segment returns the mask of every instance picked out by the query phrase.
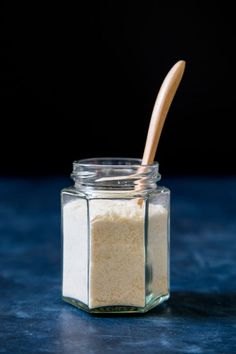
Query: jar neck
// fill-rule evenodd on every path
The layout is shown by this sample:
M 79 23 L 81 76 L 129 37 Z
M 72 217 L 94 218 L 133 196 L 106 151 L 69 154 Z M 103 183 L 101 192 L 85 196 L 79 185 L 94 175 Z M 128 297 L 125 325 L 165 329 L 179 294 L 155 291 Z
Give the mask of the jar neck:
M 141 159 L 115 158 L 98 158 L 96 159 L 87 159 L 73 162 L 73 171 L 71 175 L 72 178 L 75 182 L 75 188 L 86 192 L 91 191 L 99 191 L 117 193 L 128 193 L 143 194 L 156 189 L 156 184 L 160 179 L 161 177 L 159 173 L 159 166 L 157 162 L 149 165 L 141 165 Z

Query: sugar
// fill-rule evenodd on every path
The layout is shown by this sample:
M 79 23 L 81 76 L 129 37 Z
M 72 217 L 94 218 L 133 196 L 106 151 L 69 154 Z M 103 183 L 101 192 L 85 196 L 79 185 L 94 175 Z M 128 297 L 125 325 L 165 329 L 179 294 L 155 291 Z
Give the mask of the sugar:
M 159 204 L 149 204 L 149 219 L 147 253 L 145 250 L 145 203 L 140 207 L 136 200 L 108 200 L 94 199 L 89 202 L 90 236 L 88 232 L 87 219 L 87 203 L 83 200 L 74 201 L 64 205 L 64 220 L 63 224 L 64 238 L 63 263 L 63 295 L 80 301 L 92 308 L 117 305 L 144 307 L 145 303 L 147 286 L 146 281 L 145 266 L 146 260 L 152 269 L 152 279 L 148 285 L 149 291 L 155 295 L 168 294 L 168 283 L 167 274 L 168 270 L 167 257 L 167 210 Z
M 78 300 L 86 304 L 88 299 L 88 236 L 87 213 L 87 208 L 86 201 L 82 199 L 78 199 L 77 201 L 66 204 L 63 209 L 63 290 L 62 288 L 63 296 Z
M 141 209 L 133 200 L 119 201 L 108 200 L 104 202 L 103 200 L 93 200 L 91 203 L 91 234 L 90 245 L 91 249 L 90 260 L 90 292 L 89 307 L 92 308 L 99 306 L 111 306 L 115 304 L 120 305 L 140 306 L 141 307 L 145 306 L 145 268 L 144 225 L 144 208 Z

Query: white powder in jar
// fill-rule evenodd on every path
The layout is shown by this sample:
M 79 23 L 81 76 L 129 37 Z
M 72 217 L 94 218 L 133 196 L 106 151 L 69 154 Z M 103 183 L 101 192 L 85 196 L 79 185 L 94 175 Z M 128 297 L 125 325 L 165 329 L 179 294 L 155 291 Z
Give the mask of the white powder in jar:
M 83 199 L 78 199 L 78 200 L 68 203 L 63 208 L 63 288 L 62 290 L 63 296 L 78 300 L 86 304 L 88 299 L 88 232 L 87 209 L 87 202 Z
M 167 210 L 161 205 L 152 204 L 149 208 L 149 222 L 147 252 L 145 252 L 144 220 L 145 204 L 140 208 L 136 200 L 108 200 L 94 199 L 89 202 L 90 226 L 90 239 L 88 239 L 87 216 L 87 205 L 85 200 L 72 201 L 64 206 L 63 219 L 64 244 L 63 251 L 63 296 L 72 298 L 80 301 L 92 308 L 117 305 L 143 307 L 145 306 L 146 289 L 145 280 L 145 263 L 146 257 L 152 269 L 152 278 L 149 287 L 153 295 L 166 295 L 168 291 L 168 283 L 167 274 L 168 270 L 167 251 L 168 244 L 167 235 Z

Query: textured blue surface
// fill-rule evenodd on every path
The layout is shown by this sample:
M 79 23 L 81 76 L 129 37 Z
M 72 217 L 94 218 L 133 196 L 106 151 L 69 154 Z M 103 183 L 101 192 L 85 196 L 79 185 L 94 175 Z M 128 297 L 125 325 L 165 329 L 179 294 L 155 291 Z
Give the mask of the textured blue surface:
M 50 179 L 0 179 L 0 353 L 84 353 L 88 354 L 125 353 L 131 354 L 148 353 L 236 353 L 236 347 L 236 216 L 236 179 L 230 178 L 217 179 L 197 178 L 165 180 L 165 184 L 172 189 L 171 268 L 171 297 L 168 302 L 144 315 L 122 316 L 96 316 L 85 313 L 61 301 L 60 256 L 60 217 L 59 190 L 71 183 L 66 179 L 52 178 Z

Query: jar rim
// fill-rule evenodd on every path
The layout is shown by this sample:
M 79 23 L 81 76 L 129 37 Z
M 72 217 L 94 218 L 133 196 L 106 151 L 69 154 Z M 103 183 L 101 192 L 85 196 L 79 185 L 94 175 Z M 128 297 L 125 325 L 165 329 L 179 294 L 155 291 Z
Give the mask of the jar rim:
M 97 158 L 89 158 L 85 159 L 77 160 L 73 162 L 74 167 L 92 167 L 97 168 L 101 167 L 103 168 L 107 167 L 111 168 L 123 168 L 127 169 L 128 166 L 135 168 L 140 168 L 140 166 L 145 167 L 151 167 L 155 168 L 155 169 L 159 167 L 159 163 L 155 161 L 153 163 L 144 165 L 142 163 L 142 159 L 138 158 L 108 157 L 99 157 Z
M 93 158 L 74 161 L 73 166 L 73 171 L 71 175 L 72 179 L 75 181 L 75 185 L 80 189 L 90 188 L 98 190 L 120 190 L 118 191 L 127 190 L 132 190 L 136 193 L 138 188 L 144 192 L 150 190 L 156 189 L 156 182 L 160 180 L 161 177 L 159 173 L 159 164 L 155 162 L 149 165 L 142 165 L 142 160 L 135 158 L 112 158 L 106 157 L 104 158 L 100 157 L 98 158 Z

